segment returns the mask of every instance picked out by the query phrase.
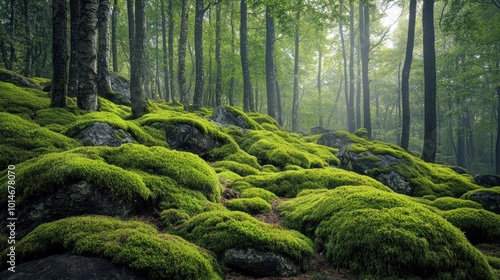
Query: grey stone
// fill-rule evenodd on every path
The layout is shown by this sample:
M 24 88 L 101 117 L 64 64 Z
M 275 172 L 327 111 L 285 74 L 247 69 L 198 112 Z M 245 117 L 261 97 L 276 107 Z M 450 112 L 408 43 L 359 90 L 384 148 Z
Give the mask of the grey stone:
M 481 185 L 480 186 L 489 188 L 490 187 L 500 186 L 500 175 L 486 174 L 481 174 L 483 175 L 478 175 L 474 177 L 474 180 L 477 185 Z
M 166 140 L 170 148 L 177 150 L 190 152 L 198 155 L 202 157 L 208 154 L 214 148 L 222 146 L 222 143 L 201 132 L 201 131 L 194 127 L 187 124 L 178 124 L 174 125 L 170 125 L 165 127 L 166 133 Z
M 244 129 L 249 129 L 250 127 L 246 120 L 240 115 L 235 115 L 229 111 L 225 105 L 221 105 L 216 108 L 210 118 L 210 120 L 223 125 L 234 125 L 240 127 Z
M 332 132 L 332 130 L 326 129 L 321 126 L 318 126 L 311 128 L 311 134 L 323 134 Z
M 500 194 L 492 192 L 486 190 L 484 191 L 477 191 L 467 197 L 467 199 L 469 199 L 477 202 L 481 204 L 485 210 L 487 210 L 497 214 L 500 214 Z
M 104 146 L 117 147 L 123 144 L 128 143 L 135 141 L 131 134 L 118 128 L 111 127 L 108 123 L 103 123 L 97 122 L 90 125 L 75 136 L 76 139 L 81 141 L 85 146 Z
M 41 90 L 43 89 L 37 85 L 26 78 L 25 77 L 14 72 L 9 71 L 4 69 L 0 69 L 0 81 L 4 82 L 11 83 L 17 86 L 31 88 Z
M 346 136 L 340 137 L 339 137 L 333 132 L 323 134 L 317 141 L 318 144 L 334 148 L 340 149 L 343 147 L 352 143 Z
M 134 212 L 141 207 L 138 202 L 121 198 L 112 198 L 103 188 L 95 186 L 85 181 L 75 182 L 58 188 L 50 194 L 41 196 L 37 199 L 33 200 L 19 208 L 17 215 L 18 219 L 16 225 L 16 238 L 21 238 L 39 225 L 45 223 L 72 216 L 87 214 L 91 214 L 113 216 L 126 216 Z M 7 210 L 0 212 L 0 227 L 5 228 L 7 224 Z
M 15 273 L 7 270 L 0 272 L 0 279 L 13 280 L 23 280 L 27 279 L 46 280 L 64 279 L 73 280 L 102 280 L 106 279 L 123 280 L 147 279 L 138 276 L 128 268 L 124 266 L 114 264 L 104 258 L 96 257 L 86 257 L 67 254 L 59 254 L 23 263 L 15 266 Z
M 125 78 L 115 73 L 110 73 L 111 87 L 114 93 L 103 96 L 112 102 L 116 104 L 131 106 L 130 87 L 130 82 Z
M 292 276 L 297 275 L 300 269 L 295 263 L 287 258 L 275 253 L 269 252 L 261 252 L 251 248 L 246 249 L 230 249 L 225 252 L 223 258 L 226 265 L 235 269 L 252 275 L 261 276 Z

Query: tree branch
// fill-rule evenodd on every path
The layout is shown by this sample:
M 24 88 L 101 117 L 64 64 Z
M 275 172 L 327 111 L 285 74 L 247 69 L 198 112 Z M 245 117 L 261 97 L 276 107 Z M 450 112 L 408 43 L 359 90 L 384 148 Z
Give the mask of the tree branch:
M 500 0 L 491 0 L 491 1 L 496 7 L 500 9 Z
M 402 9 L 401 12 L 396 21 L 394 21 L 384 33 L 380 39 L 377 43 L 370 47 L 370 51 L 371 51 L 380 44 L 381 44 L 384 39 L 385 38 L 392 27 L 392 26 L 398 22 L 404 11 L 404 9 Z

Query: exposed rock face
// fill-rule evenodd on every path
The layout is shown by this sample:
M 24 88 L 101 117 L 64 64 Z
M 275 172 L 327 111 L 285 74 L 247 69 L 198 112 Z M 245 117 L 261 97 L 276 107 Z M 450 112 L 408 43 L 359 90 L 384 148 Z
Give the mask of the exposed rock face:
M 317 142 L 318 144 L 330 147 L 339 149 L 351 143 L 348 138 L 344 136 L 342 137 L 338 137 L 335 133 L 332 132 L 323 134 Z
M 244 129 L 249 129 L 250 127 L 246 120 L 240 115 L 235 115 L 229 111 L 227 107 L 225 105 L 221 105 L 216 108 L 213 113 L 210 119 L 215 122 L 224 125 L 234 125 L 240 127 Z
M 36 200 L 26 204 L 19 208 L 18 215 L 18 223 L 16 223 L 16 235 L 19 239 L 39 225 L 45 223 L 71 216 L 87 214 L 93 214 L 113 216 L 125 216 L 131 213 L 138 205 L 132 201 L 128 201 L 124 199 L 114 199 L 107 193 L 100 188 L 83 181 L 57 188 L 57 190 L 45 196 L 45 195 Z M 7 211 L 0 212 L 0 227 L 5 228 L 7 224 Z
M 86 279 L 90 280 L 105 279 L 127 280 L 144 279 L 136 276 L 134 272 L 123 266 L 116 265 L 105 259 L 97 257 L 85 257 L 67 254 L 60 254 L 47 257 L 17 265 L 15 268 L 15 273 L 7 270 L 0 273 L 0 279 L 13 280 L 38 279 Z
M 177 124 L 175 125 L 170 125 L 165 127 L 166 133 L 166 140 L 169 145 L 172 149 L 194 153 L 202 157 L 204 156 L 213 149 L 223 145 L 218 141 L 213 139 L 208 135 L 203 134 L 201 131 L 194 127 L 187 124 Z
M 477 185 L 481 185 L 480 186 L 489 188 L 490 187 L 500 186 L 500 177 L 499 175 L 485 174 L 483 175 L 478 175 L 474 177 L 474 180 Z
M 477 191 L 472 194 L 471 194 L 466 198 L 475 201 L 481 204 L 485 210 L 487 210 L 493 212 L 497 214 L 500 214 L 500 194 L 486 191 Z
M 269 252 L 260 252 L 254 249 L 248 248 L 250 249 L 229 249 L 224 254 L 224 260 L 225 264 L 237 270 L 240 270 L 249 274 L 259 276 L 292 276 L 297 275 L 300 270 L 292 261 L 280 255 Z
M 43 88 L 41 88 L 37 85 L 24 77 L 14 72 L 9 71 L 4 69 L 0 69 L 0 81 L 4 82 L 11 83 L 17 86 L 31 88 L 40 90 Z
M 111 127 L 108 123 L 103 123 L 97 122 L 90 125 L 75 136 L 76 139 L 81 141 L 85 146 L 104 146 L 117 147 L 123 144 L 128 143 L 135 141 L 131 134 L 118 128 Z
M 130 84 L 128 80 L 123 77 L 118 75 L 114 73 L 110 73 L 111 87 L 114 92 L 113 94 L 108 94 L 104 97 L 116 104 L 126 105 L 129 106 L 131 105 L 130 92 Z
M 401 159 L 399 159 L 390 155 L 382 154 L 375 154 L 369 151 L 365 151 L 360 153 L 350 152 L 347 145 L 347 147 L 341 148 L 336 155 L 340 161 L 339 167 L 346 170 L 353 171 L 359 174 L 368 175 L 376 179 L 390 188 L 395 192 L 407 195 L 411 195 L 414 190 L 410 185 L 409 180 L 397 172 L 390 170 L 391 164 L 404 164 Z M 382 170 L 389 170 L 387 171 L 380 171 Z
M 332 132 L 332 130 L 329 130 L 324 128 L 320 126 L 316 126 L 316 127 L 311 128 L 311 134 L 323 134 Z

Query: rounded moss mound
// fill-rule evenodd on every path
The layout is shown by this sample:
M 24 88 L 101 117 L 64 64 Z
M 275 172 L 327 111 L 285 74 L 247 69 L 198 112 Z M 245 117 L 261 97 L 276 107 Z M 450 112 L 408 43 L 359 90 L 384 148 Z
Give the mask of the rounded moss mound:
M 238 198 L 230 200 L 226 202 L 226 206 L 229 210 L 236 211 L 241 211 L 252 215 L 259 214 L 264 214 L 269 213 L 272 209 L 270 204 L 263 199 L 259 197 L 254 197 L 250 198 Z
M 141 222 L 130 221 L 126 222 L 116 219 L 98 216 L 90 217 L 73 217 L 41 225 L 16 244 L 16 261 L 20 263 L 68 251 L 77 255 L 103 257 L 116 264 L 125 265 L 147 279 L 222 279 L 221 270 L 215 258 L 204 250 L 174 235 L 159 234 L 155 228 Z M 6 265 L 6 250 L 1 257 L 3 269 Z
M 495 213 L 500 214 L 500 185 L 499 187 L 485 188 L 481 188 L 467 192 L 460 198 L 475 201 L 481 204 L 483 208 L 487 210 Z
M 394 193 L 385 192 L 371 187 L 348 187 L 313 192 L 282 203 L 279 207 L 284 225 L 293 229 L 297 229 L 314 238 L 316 244 L 319 249 L 334 266 L 346 268 L 363 277 L 373 278 L 406 279 L 410 278 L 425 279 L 493 279 L 493 272 L 480 252 L 471 245 L 460 231 L 441 217 L 405 196 Z
M 325 169 L 307 169 L 295 171 L 287 171 L 279 173 L 270 173 L 253 176 L 248 176 L 235 182 L 236 186 L 241 181 L 248 182 L 251 186 L 268 190 L 281 197 L 295 197 L 301 191 L 305 189 L 321 189 L 319 188 L 333 189 L 340 186 L 352 185 L 356 186 L 361 185 L 366 185 L 390 192 L 390 189 L 379 182 L 367 176 L 360 175 L 356 173 L 339 169 L 327 168 Z
M 449 197 L 440 197 L 442 198 L 438 198 L 427 205 L 430 205 L 444 211 L 449 210 L 460 208 L 469 208 L 482 209 L 482 206 L 478 203 L 473 201 L 460 199 Z
M 245 249 L 250 248 L 264 252 L 273 252 L 290 258 L 300 265 L 307 265 L 314 252 L 311 240 L 298 232 L 291 230 L 280 229 L 255 219 L 246 213 L 229 211 L 212 211 L 203 213 L 193 217 L 183 225 L 181 227 L 178 233 L 188 240 L 202 247 L 215 252 L 221 256 L 227 249 Z
M 278 198 L 275 194 L 271 192 L 264 189 L 258 188 L 248 188 L 250 189 L 246 189 L 241 192 L 241 197 L 243 198 L 247 198 L 258 197 L 263 199 L 267 202 L 270 203 Z
M 175 209 L 169 209 L 161 212 L 160 215 L 159 227 L 167 230 L 171 230 L 187 221 L 190 217 L 188 214 L 182 211 Z
M 225 161 L 219 161 L 213 164 L 213 167 L 217 169 L 225 169 L 233 172 L 239 175 L 245 177 L 243 176 L 255 175 L 261 172 L 257 169 L 251 166 L 237 162 L 223 160 Z
M 463 231 L 471 243 L 475 244 L 492 242 L 493 243 L 500 243 L 500 215 L 495 214 L 485 210 L 481 209 L 460 208 L 458 209 L 451 210 L 440 213 L 443 217 L 456 227 Z

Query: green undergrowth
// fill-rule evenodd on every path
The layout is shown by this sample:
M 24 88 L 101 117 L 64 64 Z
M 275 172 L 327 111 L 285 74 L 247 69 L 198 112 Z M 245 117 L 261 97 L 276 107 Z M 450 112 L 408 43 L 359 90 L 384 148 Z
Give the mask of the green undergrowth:
M 259 188 L 250 188 L 243 190 L 241 193 L 241 197 L 244 198 L 251 198 L 256 197 L 261 198 L 267 202 L 270 203 L 274 201 L 279 198 L 275 195 L 275 194 L 267 190 Z
M 451 210 L 442 212 L 441 215 L 443 217 L 456 227 L 463 231 L 471 243 L 475 244 L 484 243 L 496 243 L 500 244 L 500 215 L 481 209 L 461 208 Z
M 430 205 L 437 208 L 441 210 L 450 210 L 460 208 L 469 208 L 482 209 L 482 205 L 478 203 L 473 201 L 461 199 L 459 199 L 451 197 L 440 197 L 442 198 L 438 198 L 431 202 L 429 202 L 429 206 Z
M 230 187 L 238 191 L 251 187 L 255 187 L 265 189 L 281 197 L 295 197 L 301 191 L 307 189 L 319 189 L 324 188 L 329 189 L 333 189 L 340 186 L 351 185 L 368 185 L 386 191 L 390 191 L 390 189 L 379 182 L 367 176 L 360 175 L 356 173 L 334 168 L 325 168 L 323 169 L 307 169 L 295 171 L 288 171 L 277 173 L 263 173 L 258 175 L 248 176 L 235 181 Z
M 290 228 L 299 230 L 314 239 L 317 249 L 336 267 L 345 268 L 365 279 L 494 279 L 493 271 L 481 253 L 470 244 L 461 231 L 441 217 L 403 195 L 383 191 L 370 187 L 352 187 L 348 186 L 330 190 L 313 191 L 281 204 L 277 207 L 281 212 L 283 224 Z
M 216 162 L 212 165 L 216 170 L 217 172 L 222 171 L 220 172 L 227 170 L 231 171 L 239 175 L 244 177 L 246 176 L 259 174 L 260 172 L 258 169 L 248 165 L 237 162 L 224 160 L 225 161 L 220 161 Z
M 138 276 L 150 279 L 223 279 L 222 270 L 214 257 L 206 251 L 188 242 L 177 236 L 166 234 L 161 234 L 153 227 L 144 223 L 135 221 L 123 221 L 116 219 L 98 216 L 91 216 L 87 217 L 72 217 L 41 225 L 34 230 L 16 244 L 16 263 L 21 263 L 31 260 L 45 257 L 62 252 L 70 252 L 77 255 L 103 257 L 116 264 L 125 265 L 136 272 Z M 6 268 L 6 250 L 2 255 L 2 267 Z
M 265 214 L 271 212 L 272 209 L 270 204 L 265 200 L 259 197 L 253 197 L 249 198 L 237 198 L 226 201 L 226 207 L 230 210 L 235 211 L 239 211 L 247 213 L 252 215 L 261 214 Z
M 186 222 L 191 217 L 186 212 L 176 209 L 167 209 L 169 210 L 165 210 L 160 213 L 159 227 L 160 229 L 164 229 L 168 232 L 173 230 L 176 227 Z
M 249 118 L 254 121 L 258 124 L 264 129 L 270 131 L 276 132 L 277 131 L 283 131 L 283 128 L 278 124 L 276 120 L 275 120 L 271 117 L 267 115 L 256 113 L 248 112 L 250 113 L 247 113 L 248 118 Z
M 274 252 L 290 258 L 302 266 L 307 266 L 313 254 L 313 244 L 308 238 L 296 231 L 283 229 L 259 221 L 244 212 L 227 211 L 214 211 L 202 213 L 193 217 L 180 227 L 179 234 L 186 239 L 200 246 L 216 253 L 220 256 L 228 249 L 243 249 L 252 248 L 264 252 Z
M 62 151 L 80 146 L 78 142 L 63 135 L 53 132 L 34 123 L 26 120 L 18 116 L 0 111 L 0 137 L 2 141 L 0 144 L 0 170 L 5 169 L 10 164 L 15 164 L 46 153 Z
M 10 83 L 0 82 L 0 111 L 15 114 L 27 119 L 37 111 L 41 109 L 48 108 L 50 104 L 50 100 L 47 96 L 47 93 L 37 90 L 17 87 Z

